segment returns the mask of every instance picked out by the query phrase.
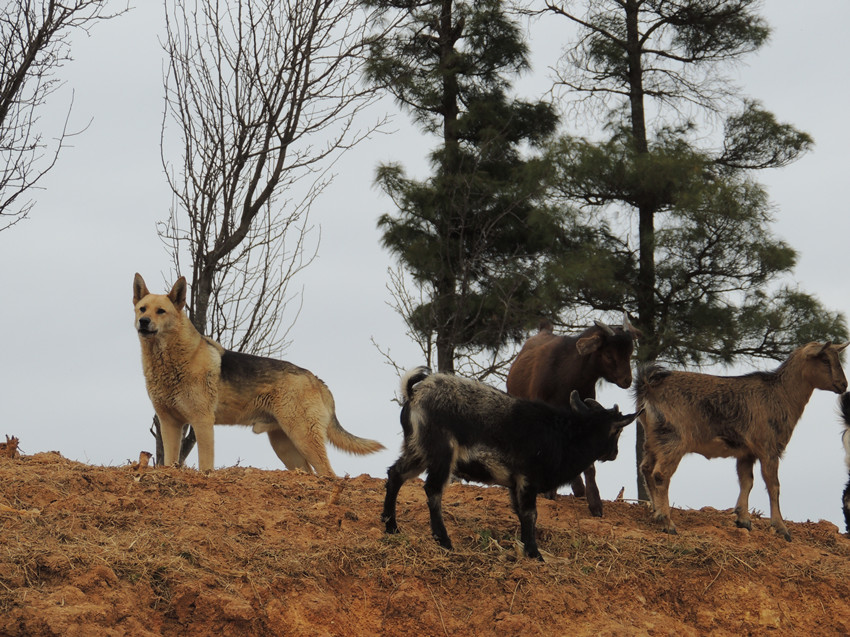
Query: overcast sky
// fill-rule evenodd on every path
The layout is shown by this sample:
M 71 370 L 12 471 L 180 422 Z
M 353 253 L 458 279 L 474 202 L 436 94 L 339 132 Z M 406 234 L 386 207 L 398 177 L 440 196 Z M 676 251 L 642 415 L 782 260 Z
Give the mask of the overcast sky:
M 16 435 L 25 454 L 54 450 L 71 459 L 97 465 L 121 465 L 154 447 L 149 428 L 153 411 L 145 390 L 131 301 L 132 274 L 140 271 L 152 291 L 165 292 L 170 285 L 170 259 L 156 233 L 156 222 L 167 218 L 171 200 L 161 167 L 159 149 L 162 103 L 162 3 L 145 1 L 124 17 L 96 26 L 90 37 L 76 37 L 72 61 L 60 71 L 66 83 L 54 96 L 42 122 L 48 133 L 55 133 L 73 92 L 72 128 L 92 124 L 66 148 L 38 194 L 31 218 L 0 235 L 0 435 Z M 380 440 L 388 451 L 361 458 L 330 450 L 331 463 L 338 474 L 383 476 L 397 456 L 401 440 L 397 406 L 392 400 L 400 381 L 371 342 L 375 340 L 406 368 L 422 363 L 419 349 L 405 338 L 403 324 L 388 305 L 387 270 L 394 262 L 380 247 L 376 219 L 392 205 L 372 184 L 377 163 L 397 160 L 416 173 L 423 171 L 430 140 L 420 140 L 405 115 L 396 114 L 394 133 L 361 144 L 337 163 L 335 184 L 313 205 L 312 222 L 322 227 L 318 258 L 295 284 L 304 287 L 304 307 L 290 335 L 293 342 L 284 358 L 315 372 L 334 392 L 340 422 L 353 433 Z M 831 309 L 850 313 L 844 273 L 850 224 L 847 201 L 850 88 L 842 44 L 850 18 L 850 4 L 845 0 L 769 0 L 763 12 L 773 29 L 771 42 L 739 71 L 742 93 L 759 100 L 782 121 L 789 122 L 815 137 L 815 149 L 796 164 L 761 176 L 776 206 L 776 232 L 800 252 L 794 279 Z M 793 521 L 828 519 L 844 528 L 839 499 L 847 478 L 834 393 L 815 392 L 780 465 L 782 514 Z M 738 491 L 733 460 L 688 456 L 672 480 L 671 505 L 682 508 L 733 508 Z M 282 468 L 265 438 L 240 427 L 216 427 L 216 467 L 237 464 L 273 469 Z M 622 436 L 619 460 L 599 466 L 598 479 L 603 498 L 612 500 L 624 485 L 627 499 L 635 497 L 634 427 Z M 544 85 L 556 30 L 537 39 L 534 75 Z M 631 409 L 629 392 L 609 385 L 601 388 L 600 401 Z M 770 513 L 763 482 L 757 474 L 750 507 Z

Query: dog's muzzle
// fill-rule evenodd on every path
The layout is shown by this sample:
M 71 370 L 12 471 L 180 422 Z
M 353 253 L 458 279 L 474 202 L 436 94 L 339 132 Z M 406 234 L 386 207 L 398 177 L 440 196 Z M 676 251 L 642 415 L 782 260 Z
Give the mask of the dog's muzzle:
M 151 328 L 151 319 L 147 317 L 143 317 L 138 320 L 138 330 L 139 334 L 144 335 L 151 335 L 156 333 L 156 330 Z

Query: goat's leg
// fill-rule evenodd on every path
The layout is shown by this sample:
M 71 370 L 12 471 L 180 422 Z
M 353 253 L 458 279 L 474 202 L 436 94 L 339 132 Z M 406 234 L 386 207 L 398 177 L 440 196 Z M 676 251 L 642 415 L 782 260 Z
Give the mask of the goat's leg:
M 573 494 L 577 497 L 585 497 L 586 493 L 585 485 L 583 480 L 581 476 L 575 477 L 570 484 Z
M 753 468 L 755 460 L 755 456 L 747 456 L 742 458 L 738 458 L 736 466 L 740 489 L 739 496 L 735 507 L 736 519 L 736 527 L 752 530 L 751 517 L 748 504 L 748 498 L 754 483 Z
M 652 473 L 657 460 L 654 453 L 645 447 L 643 460 L 640 465 L 640 474 L 643 478 L 650 500 L 649 504 L 654 513 L 656 509 L 655 504 L 655 485 Z
M 584 475 L 586 487 L 586 495 L 588 506 L 592 516 L 599 517 L 603 517 L 603 508 L 600 493 L 595 478 L 596 473 L 595 464 L 593 464 L 584 471 Z
M 653 485 L 654 492 L 652 496 L 654 508 L 654 519 L 662 524 L 662 529 L 665 533 L 676 534 L 676 528 L 670 517 L 669 492 L 670 480 L 678 465 L 682 456 L 677 454 L 676 456 L 659 458 L 651 472 L 650 481 Z
M 420 463 L 409 457 L 402 455 L 388 470 L 385 499 L 381 519 L 385 524 L 385 532 L 394 534 L 399 532 L 396 519 L 396 506 L 399 490 L 405 481 L 421 473 L 423 469 Z
M 438 460 L 432 461 L 428 468 L 428 474 L 424 485 L 430 516 L 430 524 L 433 538 L 444 548 L 450 551 L 453 547 L 444 524 L 442 512 L 442 496 L 444 489 L 450 478 L 452 465 L 450 448 L 443 451 L 438 451 L 434 455 Z
M 778 478 L 778 458 L 760 458 L 761 469 L 763 478 L 767 487 L 770 502 L 771 522 L 771 527 L 780 535 L 784 537 L 787 541 L 791 541 L 791 536 L 789 531 L 782 518 L 779 502 L 780 485 Z
M 537 517 L 536 502 L 537 492 L 521 480 L 511 489 L 512 504 L 513 503 L 520 522 L 521 534 L 520 538 L 524 546 L 525 554 L 530 558 L 534 558 L 543 561 L 536 542 L 536 521 Z

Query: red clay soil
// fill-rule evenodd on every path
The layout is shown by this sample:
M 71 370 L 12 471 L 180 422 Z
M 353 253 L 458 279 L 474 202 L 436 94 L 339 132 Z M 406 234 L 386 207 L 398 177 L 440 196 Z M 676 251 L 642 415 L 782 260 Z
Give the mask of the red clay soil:
M 538 533 L 545 564 L 523 558 L 517 541 L 518 525 L 504 489 L 454 483 L 444 497 L 445 518 L 456 549 L 445 553 L 430 537 L 421 481 L 406 483 L 399 496 L 399 535 L 386 536 L 379 521 L 385 481 L 367 476 L 334 480 L 292 472 L 233 467 L 205 476 L 193 470 L 89 466 L 49 453 L 0 460 L 0 636 L 290 635 L 594 635 L 850 635 L 850 540 L 829 522 L 791 523 L 792 543 L 772 534 L 765 519 L 755 519 L 753 532 L 735 528 L 730 510 L 674 511 L 680 535 L 667 537 L 656 529 L 645 506 L 624 502 L 606 503 L 604 519 L 591 519 L 584 502 L 570 496 L 538 501 Z

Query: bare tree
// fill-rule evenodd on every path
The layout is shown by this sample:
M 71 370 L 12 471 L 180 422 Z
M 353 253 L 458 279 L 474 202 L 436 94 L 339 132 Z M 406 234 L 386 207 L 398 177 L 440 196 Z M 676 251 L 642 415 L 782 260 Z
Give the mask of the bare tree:
M 170 245 L 176 270 L 187 258 L 191 273 L 190 317 L 196 328 L 230 348 L 269 356 L 283 350 L 287 329 L 282 328 L 281 315 L 296 295 L 287 291 L 293 276 L 311 262 L 319 243 L 310 237 L 309 211 L 314 201 L 332 177 L 328 170 L 340 153 L 368 136 L 377 126 L 360 126 L 358 116 L 376 95 L 375 90 L 360 83 L 368 20 L 358 0 L 165 0 L 167 33 L 163 44 L 168 58 L 164 80 L 166 105 L 162 131 L 162 160 L 175 200 L 170 219 L 160 226 L 160 234 Z M 173 125 L 179 142 L 179 149 L 171 145 Z M 192 438 L 183 447 L 188 454 Z
M 50 96 L 62 83 L 56 72 L 70 57 L 70 39 L 73 32 L 81 30 L 87 32 L 97 22 L 122 14 L 127 9 L 107 12 L 107 0 L 82 0 L 59 2 L 52 0 L 6 0 L 0 7 L 0 231 L 5 230 L 27 216 L 35 203 L 28 194 L 55 164 L 64 142 L 70 135 L 67 114 L 63 128 L 52 138 L 45 138 L 45 132 L 38 127 L 40 110 Z

